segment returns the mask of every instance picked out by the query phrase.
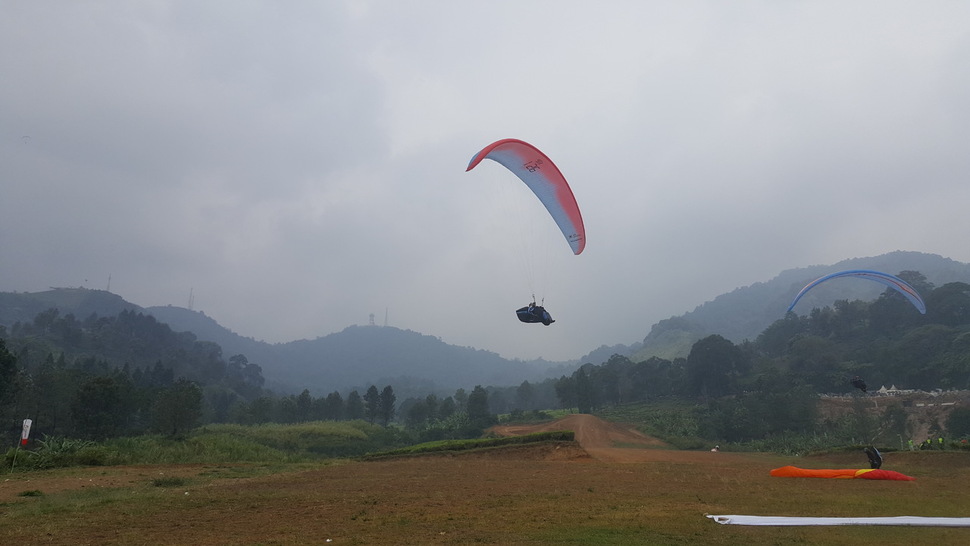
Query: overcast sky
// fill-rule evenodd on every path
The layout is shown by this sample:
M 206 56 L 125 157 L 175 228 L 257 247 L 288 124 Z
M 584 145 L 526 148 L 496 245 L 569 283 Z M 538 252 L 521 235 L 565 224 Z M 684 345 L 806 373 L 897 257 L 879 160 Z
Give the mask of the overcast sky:
M 513 358 L 575 359 L 600 345 L 640 341 L 658 320 L 681 314 L 734 288 L 768 280 L 783 270 L 909 249 L 970 262 L 970 3 L 893 1 L 610 2 L 568 1 L 74 1 L 0 0 L 0 291 L 41 291 L 53 286 L 108 289 L 141 306 L 189 304 L 241 335 L 272 342 L 311 339 L 374 320 Z M 577 257 L 540 205 L 489 160 L 466 174 L 468 160 L 488 143 L 508 137 L 523 139 L 545 151 L 567 176 L 584 216 L 588 244 Z M 514 314 L 535 292 L 558 321 L 550 326 L 520 324 Z

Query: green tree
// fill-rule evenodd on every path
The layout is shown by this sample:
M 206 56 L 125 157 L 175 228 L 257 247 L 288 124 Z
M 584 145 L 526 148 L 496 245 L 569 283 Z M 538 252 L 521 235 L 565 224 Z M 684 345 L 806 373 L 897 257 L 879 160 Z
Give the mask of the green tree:
M 436 395 L 430 394 L 426 396 L 424 401 L 427 407 L 428 417 L 429 421 L 438 418 L 439 412 L 439 408 L 441 404 L 438 399 Z
M 396 397 L 391 386 L 388 385 L 381 391 L 379 401 L 379 416 L 384 426 L 387 426 L 393 418 L 396 410 Z
M 442 401 L 438 407 L 436 419 L 444 420 L 449 418 L 457 412 L 457 406 L 452 396 L 448 396 Z
M 774 374 L 767 374 L 758 378 L 749 391 L 738 395 L 712 400 L 703 413 L 708 437 L 730 441 L 744 441 L 795 432 L 806 433 L 811 431 L 816 417 L 817 395 L 807 386 L 792 382 L 790 377 Z
M 5 340 L 0 337 L 0 409 L 6 403 L 13 394 L 12 389 L 14 382 L 13 380 L 17 372 L 17 362 L 15 357 L 6 348 Z
M 589 376 L 584 367 L 580 367 L 573 375 L 575 387 L 577 408 L 580 413 L 592 413 L 597 406 L 596 391 Z
M 346 405 L 345 418 L 348 420 L 354 420 L 363 419 L 365 415 L 365 405 L 363 400 L 357 390 L 352 390 L 347 397 Z
M 489 409 L 488 393 L 481 385 L 477 385 L 468 396 L 467 409 L 467 413 L 469 420 L 473 426 L 480 428 L 485 428 L 493 424 L 495 420 Z
M 271 422 L 272 418 L 272 413 L 274 406 L 274 400 L 268 396 L 260 396 L 250 402 L 246 418 L 246 422 L 250 424 L 261 424 Z
M 558 400 L 561 407 L 566 408 L 572 408 L 577 406 L 577 400 L 576 373 L 571 376 L 562 376 L 555 383 L 554 388 Z
M 119 430 L 124 417 L 120 387 L 113 377 L 94 377 L 83 383 L 77 392 L 71 404 L 71 409 L 76 431 L 81 437 L 99 440 L 115 436 Z
M 596 400 L 613 405 L 632 401 L 634 397 L 632 390 L 634 385 L 631 377 L 634 372 L 635 366 L 631 360 L 624 356 L 617 354 L 613 354 L 606 363 L 590 370 L 590 379 L 595 384 Z
M 527 381 L 523 381 L 516 390 L 515 397 L 515 407 L 522 410 L 526 410 L 533 409 L 532 405 L 535 398 L 535 388 Z
M 209 414 L 206 422 L 225 423 L 230 421 L 230 411 L 233 406 L 240 398 L 236 392 L 226 387 L 220 385 L 214 386 L 205 386 L 203 391 L 206 405 L 209 409 Z
M 892 336 L 925 322 L 924 318 L 913 306 L 910 302 L 895 289 L 887 288 L 878 299 L 869 304 L 869 327 L 874 335 Z
M 900 381 L 912 388 L 931 389 L 939 387 L 943 378 L 942 373 L 945 368 L 941 364 L 958 331 L 953 328 L 937 324 L 931 324 L 910 329 L 891 345 L 891 351 L 887 356 L 887 367 L 895 372 Z
M 311 420 L 311 417 L 313 405 L 313 399 L 308 389 L 304 389 L 297 398 L 296 402 L 297 408 L 297 420 L 300 422 L 306 422 Z
M 858 300 L 838 300 L 833 303 L 834 310 L 827 308 L 818 313 L 812 311 L 809 332 L 822 337 L 832 337 L 842 341 L 865 336 L 869 325 L 869 303 Z
M 33 322 L 33 326 L 36 333 L 47 333 L 51 328 L 59 315 L 59 310 L 55 308 L 49 308 L 49 309 L 36 315 Z
M 425 426 L 429 419 L 429 409 L 427 404 L 424 400 L 418 399 L 407 408 L 405 422 L 408 427 L 414 429 L 420 428 Z
M 256 364 L 249 362 L 246 356 L 241 354 L 231 356 L 226 366 L 225 375 L 225 380 L 229 387 L 234 390 L 247 400 L 251 400 L 257 397 L 261 394 L 263 385 L 265 381 L 262 375 L 262 368 Z
M 454 403 L 455 402 L 457 411 L 466 411 L 467 407 L 468 399 L 468 394 L 463 388 L 458 388 L 453 396 Z
M 367 421 L 374 424 L 380 414 L 380 407 L 381 399 L 380 394 L 375 385 L 371 385 L 365 393 L 363 398 L 364 406 L 364 415 Z
M 829 392 L 845 387 L 845 378 L 831 376 L 832 372 L 837 369 L 842 352 L 840 346 L 832 339 L 815 335 L 800 335 L 793 339 L 790 345 L 788 360 L 790 367 L 799 379 L 811 385 L 820 392 Z
M 277 406 L 275 422 L 288 424 L 297 422 L 297 404 L 296 397 L 292 395 L 282 397 L 277 400 Z
M 803 321 L 793 312 L 788 312 L 784 318 L 775 322 L 762 331 L 757 338 L 757 343 L 760 349 L 770 356 L 775 357 L 783 356 L 787 352 L 790 342 L 797 335 L 803 332 L 804 328 Z
M 31 400 L 26 405 L 34 420 L 37 432 L 52 435 L 63 435 L 73 432 L 71 404 L 82 381 L 80 371 L 67 367 L 62 355 L 56 361 L 51 357 L 33 374 L 29 396 Z
M 925 298 L 927 309 L 927 317 L 936 322 L 949 326 L 957 326 L 970 323 L 970 284 L 959 282 L 945 284 L 929 293 Z
M 715 398 L 737 392 L 739 378 L 748 368 L 748 362 L 740 349 L 731 342 L 719 335 L 712 335 L 695 342 L 687 358 L 687 364 L 688 384 L 692 394 Z
M 636 368 L 631 380 L 635 392 L 640 399 L 646 400 L 653 396 L 664 396 L 681 393 L 683 380 L 683 358 L 679 358 L 674 362 L 654 356 L 642 362 L 636 364 Z
M 155 399 L 152 415 L 153 427 L 157 432 L 171 436 L 176 436 L 186 433 L 198 425 L 202 415 L 202 405 L 203 395 L 202 390 L 197 384 L 184 378 L 179 378 L 173 385 L 159 392 Z
M 346 410 L 344 400 L 338 391 L 333 391 L 328 395 L 324 401 L 322 418 L 329 420 L 338 421 L 344 419 Z M 359 395 L 354 397 L 348 397 L 347 405 L 355 404 L 359 406 L 361 402 Z M 361 410 L 357 409 L 355 416 L 345 415 L 349 419 L 360 419 Z M 352 394 L 356 395 L 356 390 Z

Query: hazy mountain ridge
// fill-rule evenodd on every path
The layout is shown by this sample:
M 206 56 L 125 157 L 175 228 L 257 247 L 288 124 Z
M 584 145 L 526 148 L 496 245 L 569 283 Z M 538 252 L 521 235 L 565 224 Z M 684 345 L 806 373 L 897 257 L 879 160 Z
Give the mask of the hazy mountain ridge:
M 644 360 L 652 355 L 667 358 L 686 356 L 694 342 L 708 335 L 718 334 L 736 343 L 749 339 L 753 340 L 773 322 L 784 317 L 791 300 L 800 289 L 813 280 L 828 273 L 853 269 L 870 269 L 896 274 L 902 271 L 918 271 L 937 287 L 952 282 L 970 282 L 970 265 L 937 255 L 911 251 L 895 251 L 880 256 L 848 259 L 832 265 L 817 265 L 787 270 L 768 281 L 755 283 L 721 295 L 680 316 L 657 323 L 644 340 L 642 348 L 632 353 L 632 360 Z M 831 305 L 838 300 L 873 300 L 886 289 L 881 284 L 855 279 L 846 279 L 841 282 L 831 282 L 820 285 L 800 300 L 794 312 L 805 315 L 813 308 Z
M 307 387 L 315 396 L 353 388 L 365 388 L 372 384 L 394 384 L 400 395 L 408 395 L 406 385 L 413 385 L 422 397 L 432 391 L 450 394 L 457 388 L 469 389 L 476 385 L 516 385 L 525 380 L 542 381 L 551 370 L 570 374 L 576 362 L 561 362 L 509 360 L 489 351 L 446 344 L 436 337 L 394 327 L 350 326 L 342 331 L 314 339 L 271 344 L 236 334 L 201 312 L 173 306 L 139 307 L 108 291 L 79 288 L 53 288 L 48 291 L 33 293 L 0 293 L 0 324 L 10 328 L 17 322 L 32 322 L 36 315 L 51 308 L 57 308 L 61 315 L 72 314 L 80 320 L 91 315 L 112 316 L 127 310 L 150 315 L 176 332 L 191 332 L 198 340 L 215 342 L 221 347 L 224 359 L 239 354 L 261 367 L 268 387 L 281 392 L 298 392 Z
M 126 310 L 144 311 L 141 307 L 126 301 L 121 296 L 105 291 L 80 288 L 52 288 L 48 291 L 31 293 L 17 292 L 0 292 L 0 325 L 10 326 L 17 322 L 31 322 L 37 314 L 52 308 L 60 309 L 62 316 L 70 313 L 80 320 L 94 314 L 101 316 L 114 316 Z
M 365 379 L 359 371 L 366 370 L 371 382 L 410 381 L 430 380 L 440 388 L 450 391 L 460 387 L 468 389 L 476 385 L 508 385 L 519 384 L 524 380 L 535 381 L 543 379 L 545 370 L 555 363 L 508 360 L 492 352 L 473 348 L 450 345 L 433 336 L 387 326 L 351 326 L 340 332 L 312 340 L 301 340 L 280 345 L 281 355 L 277 372 L 282 378 L 303 379 L 309 384 L 330 384 L 336 386 L 362 386 Z
M 222 326 L 216 320 L 209 317 L 202 312 L 169 305 L 170 306 L 156 306 L 144 308 L 142 312 L 153 315 L 158 321 L 170 325 L 174 330 L 191 331 L 201 340 L 216 342 L 222 347 L 224 357 L 228 358 L 234 355 L 242 354 L 251 362 L 264 366 L 263 362 L 271 365 L 276 362 L 277 345 L 271 344 L 248 337 L 241 336 Z M 271 383 L 278 383 L 277 378 L 271 374 L 266 380 Z
M 238 353 L 262 367 L 267 386 L 282 392 L 296 392 L 308 387 L 315 395 L 373 384 L 415 385 L 415 389 L 449 391 L 481 385 L 507 386 L 571 373 L 579 363 L 604 363 L 612 354 L 623 354 L 638 362 L 653 356 L 668 359 L 686 356 L 694 342 L 714 332 L 736 342 L 755 338 L 770 324 L 783 317 L 792 297 L 803 285 L 824 274 L 845 269 L 875 269 L 893 273 L 916 269 L 936 286 L 956 281 L 970 282 L 970 266 L 938 255 L 899 251 L 875 257 L 849 259 L 830 266 L 819 265 L 787 270 L 768 281 L 755 283 L 723 294 L 689 312 L 655 323 L 643 341 L 627 345 L 600 346 L 576 361 L 557 362 L 508 360 L 490 351 L 446 344 L 435 336 L 384 326 L 350 326 L 341 331 L 314 339 L 271 344 L 235 334 L 201 312 L 173 306 L 142 308 L 106 291 L 77 288 L 31 293 L 0 293 L 0 324 L 11 327 L 16 321 L 31 322 L 37 314 L 53 307 L 82 319 L 94 313 L 100 316 L 112 316 L 129 309 L 151 315 L 176 331 L 191 331 L 199 340 L 215 342 L 222 348 L 225 359 Z M 864 282 L 826 283 L 804 298 L 796 310 L 802 314 L 840 299 L 874 299 L 885 289 L 880 284 Z
M 568 364 L 541 360 L 531 361 L 508 360 L 495 353 L 473 348 L 450 345 L 433 336 L 387 326 L 349 326 L 341 331 L 310 340 L 303 339 L 284 343 L 271 344 L 240 336 L 226 329 L 204 314 L 177 307 L 147 307 L 146 312 L 176 328 L 192 331 L 201 339 L 210 340 L 220 344 L 227 356 L 241 354 L 262 367 L 267 380 L 281 390 L 300 390 L 307 388 L 318 395 L 351 387 L 365 388 L 371 384 L 420 384 L 449 393 L 459 387 L 468 389 L 476 385 L 504 385 L 545 379 L 547 370 Z

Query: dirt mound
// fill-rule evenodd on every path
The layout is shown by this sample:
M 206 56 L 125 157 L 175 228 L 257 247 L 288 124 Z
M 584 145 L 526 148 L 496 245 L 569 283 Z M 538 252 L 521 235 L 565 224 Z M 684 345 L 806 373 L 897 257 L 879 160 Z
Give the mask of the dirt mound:
M 650 452 L 658 450 L 668 450 L 671 446 L 660 440 L 643 434 L 629 426 L 609 422 L 588 414 L 572 414 L 554 421 L 533 425 L 494 426 L 490 431 L 501 436 L 513 436 L 541 432 L 564 430 L 574 431 L 576 442 L 592 457 L 601 461 L 622 462 L 637 462 L 662 458 L 668 458 L 668 455 Z
M 506 446 L 496 449 L 488 449 L 470 452 L 450 452 L 429 454 L 429 456 L 448 457 L 460 457 L 464 460 L 480 459 L 497 460 L 522 461 L 530 460 L 537 461 L 587 461 L 592 460 L 590 455 L 580 446 L 573 442 L 546 442 L 539 444 L 531 444 Z

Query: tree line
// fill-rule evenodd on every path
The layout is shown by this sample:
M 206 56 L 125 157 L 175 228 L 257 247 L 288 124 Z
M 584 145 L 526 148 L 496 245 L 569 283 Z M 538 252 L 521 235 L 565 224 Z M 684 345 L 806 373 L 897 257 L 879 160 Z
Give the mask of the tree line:
M 319 420 L 362 420 L 385 426 L 399 422 L 418 435 L 432 439 L 475 436 L 495 421 L 485 388 L 477 386 L 469 393 L 459 388 L 454 396 L 410 398 L 399 405 L 391 384 L 379 389 L 375 384 L 364 390 L 337 391 L 315 398 L 307 388 L 297 395 L 277 394 L 266 388 L 261 367 L 240 354 L 224 359 L 218 344 L 199 341 L 189 332 L 176 333 L 149 315 L 127 310 L 114 317 L 90 316 L 80 321 L 71 314 L 61 316 L 57 309 L 48 309 L 28 323 L 15 323 L 9 330 L 0 325 L 0 417 L 5 424 L 3 435 L 14 442 L 23 418 L 33 419 L 33 437 L 44 435 L 94 439 L 150 433 L 178 436 L 203 423 L 263 424 L 268 423 L 295 423 Z
M 554 385 L 561 404 L 587 413 L 631 403 L 654 401 L 672 397 L 696 401 L 697 435 L 740 442 L 787 433 L 811 433 L 816 431 L 818 393 L 846 394 L 856 391 L 849 381 L 856 376 L 864 377 L 870 385 L 896 385 L 900 388 L 959 390 L 970 389 L 970 285 L 958 281 L 936 288 L 918 272 L 904 271 L 898 275 L 918 289 L 926 301 L 927 313 L 921 316 L 900 294 L 888 289 L 873 302 L 839 300 L 830 307 L 813 309 L 806 317 L 790 313 L 769 326 L 755 339 L 736 344 L 715 333 L 695 342 L 686 358 L 664 359 L 654 357 L 638 363 L 618 354 L 598 366 L 588 362 L 569 376 L 562 376 Z M 890 408 L 890 424 L 901 435 L 900 408 Z M 953 425 L 970 434 L 970 426 L 963 427 L 959 411 Z
M 677 398 L 697 402 L 697 436 L 742 441 L 793 432 L 806 433 L 814 431 L 818 393 L 850 393 L 849 377 L 864 376 L 871 385 L 889 384 L 916 389 L 970 389 L 970 285 L 954 282 L 935 288 L 916 271 L 898 274 L 919 290 L 927 304 L 927 315 L 920 315 L 899 295 L 889 289 L 873 302 L 843 300 L 800 317 L 791 312 L 768 327 L 756 339 L 735 343 L 715 333 L 696 342 L 686 358 L 665 359 L 654 357 L 638 363 L 618 354 L 599 364 L 586 363 L 569 375 L 516 386 L 475 386 L 470 393 L 461 388 L 448 397 L 435 394 L 398 401 L 391 385 L 313 397 L 308 389 L 298 394 L 277 394 L 266 388 L 261 367 L 239 354 L 225 359 L 218 344 L 200 341 L 188 332 L 177 333 L 148 315 L 127 310 L 114 317 L 89 316 L 82 321 L 53 309 L 38 314 L 33 321 L 0 328 L 0 411 L 8 436 L 17 435 L 22 417 L 34 418 L 36 434 L 97 438 L 153 432 L 177 436 L 202 423 L 252 424 L 361 419 L 386 426 L 396 424 L 425 440 L 475 436 L 496 421 L 498 413 L 518 416 L 556 407 L 591 413 L 631 403 Z

